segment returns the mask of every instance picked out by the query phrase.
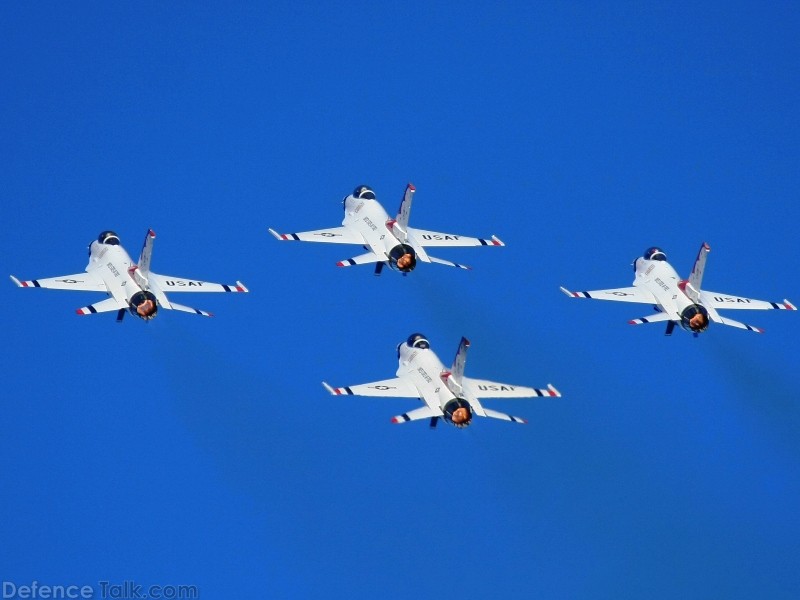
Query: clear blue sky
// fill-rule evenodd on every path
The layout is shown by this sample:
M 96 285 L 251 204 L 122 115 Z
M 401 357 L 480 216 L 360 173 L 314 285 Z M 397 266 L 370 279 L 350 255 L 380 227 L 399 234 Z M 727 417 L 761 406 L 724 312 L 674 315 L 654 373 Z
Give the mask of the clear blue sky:
M 708 289 L 770 300 L 800 300 L 797 270 L 800 174 L 800 11 L 795 3 L 415 2 L 320 3 L 5 3 L 0 10 L 0 273 L 28 279 L 79 272 L 87 263 L 86 246 L 102 230 L 113 229 L 135 256 L 149 227 L 156 231 L 153 271 L 249 286 L 250 295 L 193 295 L 187 302 L 216 313 L 214 320 L 163 311 L 153 323 L 73 314 L 99 295 L 0 287 L 4 379 L 0 439 L 0 579 L 16 582 L 197 584 L 203 598 L 796 598 L 800 592 L 800 376 L 798 368 L 800 314 L 774 311 L 729 314 L 767 330 L 763 336 L 716 326 L 697 339 L 679 331 L 665 339 L 661 325 L 630 327 L 626 320 L 647 315 L 649 307 L 571 300 L 557 290 L 627 286 L 632 280 L 631 261 L 650 245 L 660 245 L 685 276 L 703 240 L 712 246 L 705 279 Z M 480 419 L 467 431 L 417 424 L 391 425 L 390 417 L 419 405 L 409 400 L 330 397 L 319 381 L 343 386 L 393 376 L 395 345 L 413 331 L 424 331 L 443 360 L 449 361 L 462 334 L 472 341 L 466 374 L 530 386 L 557 385 L 564 398 L 486 404 L 530 419 L 527 427 Z M 366 182 L 393 212 L 408 181 L 418 187 L 410 222 L 417 227 L 505 240 L 507 247 L 440 250 L 438 256 L 474 266 L 471 272 L 424 264 L 410 276 L 334 267 L 358 248 L 278 242 L 267 233 L 339 225 L 342 196 Z

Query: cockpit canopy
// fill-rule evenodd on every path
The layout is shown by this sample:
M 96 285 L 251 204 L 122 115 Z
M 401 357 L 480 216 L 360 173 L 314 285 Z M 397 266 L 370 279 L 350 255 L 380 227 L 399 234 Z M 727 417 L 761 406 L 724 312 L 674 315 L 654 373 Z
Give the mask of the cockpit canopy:
M 98 238 L 98 242 L 102 244 L 113 245 L 119 245 L 120 241 L 116 233 L 112 231 L 108 230 L 99 234 Z
M 373 200 L 377 198 L 376 197 L 374 192 L 369 186 L 361 185 L 356 187 L 353 193 L 353 197 L 361 199 L 369 199 Z
M 393 247 L 389 254 L 389 266 L 403 273 L 411 272 L 415 267 L 417 263 L 416 253 L 412 247 L 407 244 L 398 244 L 397 246 Z
M 645 259 L 650 260 L 666 261 L 667 257 L 663 250 L 657 247 L 650 247 L 645 251 L 644 256 Z
M 409 336 L 406 342 L 408 346 L 412 348 L 423 349 L 429 349 L 429 343 L 424 334 L 418 333 L 414 333 Z

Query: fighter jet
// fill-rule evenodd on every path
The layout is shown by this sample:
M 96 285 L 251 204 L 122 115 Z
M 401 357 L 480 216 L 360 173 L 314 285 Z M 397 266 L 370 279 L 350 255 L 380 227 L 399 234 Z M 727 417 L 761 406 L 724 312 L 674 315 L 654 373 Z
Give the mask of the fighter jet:
M 117 311 L 117 322 L 122 321 L 126 311 L 148 322 L 155 317 L 159 307 L 207 316 L 214 316 L 208 312 L 169 301 L 165 292 L 248 292 L 247 288 L 239 281 L 234 286 L 156 274 L 150 270 L 151 257 L 155 232 L 148 230 L 138 262 L 134 263 L 120 243 L 119 237 L 112 231 L 104 231 L 89 246 L 89 263 L 83 273 L 26 281 L 22 281 L 11 275 L 12 280 L 18 287 L 103 292 L 111 297 L 99 302 L 77 309 L 77 314 L 84 315 Z
M 396 378 L 358 385 L 335 388 L 323 381 L 323 385 L 332 395 L 349 395 L 418 398 L 424 402 L 424 406 L 392 418 L 393 424 L 429 418 L 432 429 L 442 419 L 458 428 L 468 427 L 475 415 L 526 424 L 525 419 L 482 407 L 479 397 L 508 399 L 538 397 L 561 397 L 560 393 L 550 384 L 544 390 L 464 377 L 466 353 L 470 343 L 466 338 L 462 338 L 451 368 L 447 370 L 431 348 L 424 334 L 414 333 L 405 342 L 398 345 L 397 350 L 399 365 Z
M 633 264 L 635 273 L 633 287 L 577 292 L 572 292 L 561 286 L 561 292 L 572 297 L 652 304 L 657 313 L 629 321 L 633 325 L 658 322 L 667 322 L 665 335 L 671 335 L 676 323 L 696 336 L 707 329 L 710 321 L 763 334 L 763 329 L 720 316 L 718 309 L 797 310 L 787 299 L 781 303 L 759 300 L 702 290 L 701 285 L 710 246 L 706 243 L 702 243 L 689 279 L 681 280 L 671 265 L 667 262 L 665 253 L 658 246 L 647 249 L 642 257 L 636 259 Z
M 386 264 L 405 275 L 414 270 L 418 261 L 441 264 L 464 269 L 471 267 L 428 255 L 424 247 L 483 246 L 504 246 L 503 242 L 494 235 L 489 239 L 476 238 L 411 228 L 408 223 L 415 186 L 408 184 L 396 216 L 392 219 L 377 200 L 374 191 L 366 185 L 358 186 L 351 195 L 346 196 L 343 200 L 345 215 L 342 226 L 298 233 L 281 234 L 270 228 L 270 233 L 279 240 L 290 240 L 362 245 L 369 252 L 338 262 L 336 266 L 345 267 L 376 262 L 375 275 L 379 275 Z

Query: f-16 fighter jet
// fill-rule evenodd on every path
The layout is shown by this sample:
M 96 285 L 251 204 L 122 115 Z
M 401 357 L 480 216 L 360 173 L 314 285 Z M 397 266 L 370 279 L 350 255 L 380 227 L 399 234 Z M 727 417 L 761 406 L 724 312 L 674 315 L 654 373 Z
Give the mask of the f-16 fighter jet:
M 89 263 L 83 273 L 26 281 L 21 281 L 12 275 L 11 278 L 18 287 L 103 292 L 109 295 L 108 299 L 77 309 L 78 314 L 85 315 L 113 311 L 117 311 L 117 322 L 122 321 L 126 311 L 146 321 L 155 318 L 159 307 L 207 316 L 214 316 L 208 312 L 171 302 L 164 292 L 248 292 L 247 288 L 239 281 L 234 286 L 156 274 L 150 270 L 151 256 L 155 232 L 148 230 L 138 262 L 134 263 L 121 245 L 118 236 L 112 231 L 104 231 L 89 246 Z
M 425 247 L 486 246 L 504 246 L 503 242 L 494 235 L 489 239 L 476 238 L 411 228 L 408 224 L 411 205 L 415 190 L 414 185 L 408 184 L 396 216 L 392 219 L 377 200 L 373 189 L 363 185 L 356 188 L 353 193 L 343 199 L 345 215 L 342 226 L 298 233 L 279 234 L 273 229 L 268 230 L 279 240 L 292 240 L 362 245 L 369 252 L 338 262 L 337 266 L 344 267 L 376 262 L 375 274 L 379 276 L 385 264 L 406 275 L 416 267 L 418 261 L 441 264 L 466 269 L 471 267 L 427 255 Z
M 435 427 L 440 418 L 459 428 L 468 426 L 475 415 L 526 424 L 524 419 L 482 407 L 479 397 L 512 399 L 535 397 L 561 397 L 560 393 L 551 385 L 544 390 L 464 377 L 464 369 L 467 350 L 470 344 L 466 338 L 462 338 L 452 365 L 448 370 L 430 348 L 428 340 L 421 333 L 415 333 L 397 347 L 399 365 L 396 378 L 353 386 L 334 388 L 324 381 L 323 385 L 332 395 L 348 395 L 419 398 L 426 405 L 393 418 L 392 423 L 402 423 L 422 419 L 430 419 L 430 426 Z
M 660 248 L 652 247 L 634 262 L 635 279 L 632 287 L 578 292 L 572 292 L 561 286 L 561 291 L 572 297 L 652 304 L 657 312 L 649 316 L 628 321 L 634 325 L 657 322 L 667 322 L 665 335 L 671 335 L 676 323 L 696 336 L 707 329 L 710 321 L 763 334 L 762 329 L 720 316 L 717 309 L 798 310 L 787 299 L 781 303 L 759 300 L 702 290 L 701 285 L 710 246 L 704 242 L 700 249 L 689 278 L 682 281 L 666 259 L 666 255 Z

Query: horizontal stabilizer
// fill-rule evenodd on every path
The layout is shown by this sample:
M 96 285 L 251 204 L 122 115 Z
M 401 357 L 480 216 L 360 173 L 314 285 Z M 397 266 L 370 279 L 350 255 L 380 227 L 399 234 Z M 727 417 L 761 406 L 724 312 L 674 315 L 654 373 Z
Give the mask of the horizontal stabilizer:
M 660 312 L 649 316 L 628 321 L 629 324 L 636 325 L 652 323 L 659 322 L 670 321 L 674 319 L 666 312 Z
M 160 306 L 166 309 L 171 310 L 172 308 L 172 304 L 164 293 L 154 281 L 153 284 L 149 286 L 150 291 L 156 296 L 157 301 Z
M 760 328 L 723 317 L 714 311 L 709 310 L 709 315 L 712 321 L 716 323 L 759 333 L 763 333 L 765 331 Z
M 337 262 L 337 266 L 342 267 L 346 267 L 364 264 L 368 264 L 378 262 L 382 262 L 387 259 L 384 257 L 380 256 L 373 252 L 369 252 L 364 254 Z
M 122 310 L 128 308 L 125 304 L 112 297 L 91 305 L 77 309 L 76 313 L 80 315 L 85 315 Z
M 395 424 L 424 419 L 443 416 L 441 410 L 434 409 L 428 406 L 424 406 L 394 417 L 390 420 Z
M 198 309 L 174 303 L 170 303 L 169 307 L 163 305 L 163 308 L 168 308 L 169 310 L 173 310 L 195 314 L 208 317 L 212 317 L 215 316 L 211 313 Z
M 497 411 L 489 409 L 484 409 L 484 414 L 483 416 L 522 424 L 526 424 L 528 420 Z
M 437 258 L 432 256 L 428 255 L 430 262 L 458 268 L 467 270 L 471 270 L 471 266 L 464 265 L 446 260 Z

